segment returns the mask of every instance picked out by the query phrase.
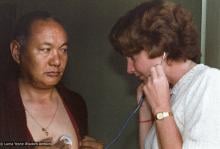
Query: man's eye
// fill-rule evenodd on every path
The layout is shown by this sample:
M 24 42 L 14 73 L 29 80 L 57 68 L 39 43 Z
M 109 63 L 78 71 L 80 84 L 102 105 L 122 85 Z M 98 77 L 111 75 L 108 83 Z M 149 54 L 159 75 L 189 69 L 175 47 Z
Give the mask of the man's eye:
M 65 53 L 69 50 L 66 48 L 61 48 L 60 50 Z
M 41 52 L 45 52 L 45 53 L 50 51 L 52 49 L 48 48 L 44 48 L 40 49 Z

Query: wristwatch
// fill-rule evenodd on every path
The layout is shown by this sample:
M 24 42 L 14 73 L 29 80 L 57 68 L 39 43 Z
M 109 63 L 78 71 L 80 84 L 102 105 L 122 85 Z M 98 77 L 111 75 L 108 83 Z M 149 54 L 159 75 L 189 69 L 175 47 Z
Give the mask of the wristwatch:
M 167 117 L 172 116 L 173 116 L 173 113 L 171 112 L 158 112 L 155 116 L 155 120 L 162 120 Z

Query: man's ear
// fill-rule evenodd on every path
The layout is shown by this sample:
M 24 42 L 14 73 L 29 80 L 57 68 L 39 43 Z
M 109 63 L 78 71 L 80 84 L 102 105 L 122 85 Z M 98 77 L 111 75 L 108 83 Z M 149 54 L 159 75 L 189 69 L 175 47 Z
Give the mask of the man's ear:
M 17 42 L 19 41 L 13 40 L 10 44 L 10 48 L 11 54 L 14 60 L 17 64 L 20 64 L 21 48 L 21 47 L 19 43 Z

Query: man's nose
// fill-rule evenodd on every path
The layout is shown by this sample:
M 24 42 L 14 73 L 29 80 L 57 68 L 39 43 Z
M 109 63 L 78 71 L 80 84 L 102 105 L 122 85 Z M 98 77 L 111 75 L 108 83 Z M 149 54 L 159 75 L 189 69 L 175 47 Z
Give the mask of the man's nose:
M 52 55 L 50 62 L 50 65 L 58 67 L 61 65 L 61 57 L 58 50 L 53 50 Z
M 129 58 L 127 58 L 127 73 L 129 74 L 133 74 L 135 70 L 134 67 L 132 60 Z

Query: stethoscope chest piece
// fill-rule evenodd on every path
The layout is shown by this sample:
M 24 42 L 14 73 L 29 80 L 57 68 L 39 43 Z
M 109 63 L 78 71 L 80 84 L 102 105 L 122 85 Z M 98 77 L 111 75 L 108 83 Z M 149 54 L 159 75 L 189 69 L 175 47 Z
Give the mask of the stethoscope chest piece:
M 72 141 L 71 137 L 64 135 L 62 136 L 61 136 L 59 140 L 64 142 L 65 144 L 72 145 Z

